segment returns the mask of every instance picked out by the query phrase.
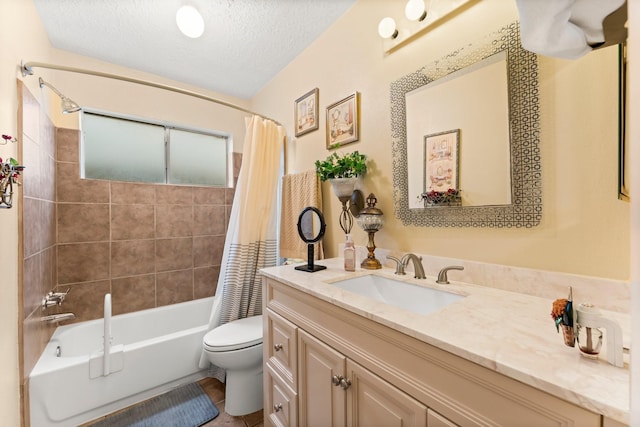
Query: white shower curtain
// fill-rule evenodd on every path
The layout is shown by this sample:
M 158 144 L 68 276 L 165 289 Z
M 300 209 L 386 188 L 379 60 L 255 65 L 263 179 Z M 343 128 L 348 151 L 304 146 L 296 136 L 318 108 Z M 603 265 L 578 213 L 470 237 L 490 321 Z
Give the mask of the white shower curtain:
M 278 258 L 277 249 L 277 194 L 281 171 L 280 165 L 285 135 L 285 129 L 269 120 L 254 116 L 247 120 L 247 128 L 243 153 L 243 158 L 229 221 L 217 290 L 210 319 L 210 329 L 233 320 L 261 314 L 262 295 L 261 278 L 258 270 L 264 267 L 275 266 Z M 211 374 L 224 381 L 224 370 L 213 368 Z M 209 364 L 203 351 L 200 361 L 200 368 L 206 368 Z

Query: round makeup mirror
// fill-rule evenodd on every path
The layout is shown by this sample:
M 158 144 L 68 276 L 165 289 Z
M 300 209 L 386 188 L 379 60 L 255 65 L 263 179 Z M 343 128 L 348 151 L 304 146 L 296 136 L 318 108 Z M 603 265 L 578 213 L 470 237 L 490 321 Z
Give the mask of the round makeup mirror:
M 315 207 L 310 206 L 303 209 L 299 216 L 297 226 L 299 235 L 304 242 L 307 243 L 308 249 L 308 260 L 307 265 L 301 265 L 294 268 L 297 270 L 309 272 L 313 272 L 326 269 L 326 266 L 318 265 L 314 265 L 314 243 L 320 241 L 325 233 L 326 225 L 324 218 L 320 210 Z

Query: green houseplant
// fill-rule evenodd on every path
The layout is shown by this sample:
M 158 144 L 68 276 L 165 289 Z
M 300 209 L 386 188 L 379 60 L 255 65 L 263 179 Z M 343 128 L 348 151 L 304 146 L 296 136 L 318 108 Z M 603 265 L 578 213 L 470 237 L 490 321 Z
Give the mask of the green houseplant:
M 341 155 L 336 152 L 334 152 L 323 161 L 317 160 L 315 162 L 316 171 L 321 181 L 325 181 L 340 178 L 356 178 L 364 175 L 367 170 L 366 162 L 367 158 L 365 154 L 361 154 L 357 151 Z

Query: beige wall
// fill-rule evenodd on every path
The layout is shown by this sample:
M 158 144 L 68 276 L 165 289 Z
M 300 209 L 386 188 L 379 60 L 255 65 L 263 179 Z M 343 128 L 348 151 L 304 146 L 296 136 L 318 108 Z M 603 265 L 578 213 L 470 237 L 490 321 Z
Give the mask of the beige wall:
M 3 423 L 8 426 L 20 426 L 19 386 L 19 359 L 18 319 L 21 313 L 18 295 L 18 207 L 8 210 L 0 209 L 0 226 L 2 230 L 3 247 L 4 251 L 0 259 L 0 287 L 2 288 L 3 308 L 0 312 L 0 364 L 3 368 L 3 373 L 0 377 L 0 412 L 3 418 Z M 44 60 L 49 60 L 50 46 L 32 1 L 14 0 L 5 0 L 0 3 L 0 15 L 6 18 L 0 28 L 1 51 L 0 60 L 0 132 L 18 137 L 18 126 L 17 119 L 18 101 L 16 78 L 21 76 L 18 70 L 21 60 L 26 57 L 38 57 Z M 18 144 L 0 145 L 0 157 L 18 157 Z M 32 80 L 28 83 L 30 88 L 37 89 L 37 81 Z
M 325 107 L 355 91 L 361 92 L 361 141 L 342 147 L 342 151 L 358 150 L 370 156 L 370 170 L 364 181 L 364 193 L 374 192 L 386 217 L 385 227 L 375 235 L 376 245 L 383 248 L 494 263 L 618 279 L 629 279 L 629 204 L 617 200 L 617 129 L 614 114 L 608 122 L 602 119 L 603 114 L 612 114 L 616 97 L 599 86 L 598 69 L 589 75 L 583 74 L 584 64 L 596 62 L 602 57 L 596 51 L 579 62 L 540 57 L 541 135 L 544 210 L 542 224 L 532 229 L 425 228 L 403 225 L 393 214 L 389 87 L 391 82 L 445 55 L 451 51 L 517 18 L 515 3 L 502 0 L 483 0 L 461 15 L 387 56 L 383 54 L 382 41 L 377 34 L 377 23 L 385 16 L 402 17 L 405 0 L 360 0 L 336 23 L 265 87 L 253 100 L 253 108 L 284 123 L 293 135 L 293 100 L 315 87 L 319 88 L 320 110 L 320 130 L 305 135 L 289 144 L 289 173 L 311 169 L 315 160 L 325 158 L 329 153 L 325 147 Z M 329 226 L 325 241 L 328 256 L 337 256 L 337 245 L 345 239 L 338 225 L 339 202 L 325 182 L 324 212 Z M 365 232 L 355 228 L 352 232 L 357 245 L 366 245 Z M 585 92 L 593 92 L 600 98 L 596 103 L 584 103 Z

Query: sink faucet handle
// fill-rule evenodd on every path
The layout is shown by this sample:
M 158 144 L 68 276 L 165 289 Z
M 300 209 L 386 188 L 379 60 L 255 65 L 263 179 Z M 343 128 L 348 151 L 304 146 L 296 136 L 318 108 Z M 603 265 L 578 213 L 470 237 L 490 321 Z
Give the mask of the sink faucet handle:
M 404 269 L 405 265 L 401 260 L 396 257 L 389 255 L 385 258 L 392 260 L 396 262 L 396 269 L 395 274 L 398 275 L 404 275 L 406 274 Z
M 436 283 L 441 284 L 447 284 L 451 283 L 448 280 L 447 276 L 447 272 L 450 270 L 464 270 L 464 266 L 449 266 L 441 269 L 439 273 L 437 278 Z

